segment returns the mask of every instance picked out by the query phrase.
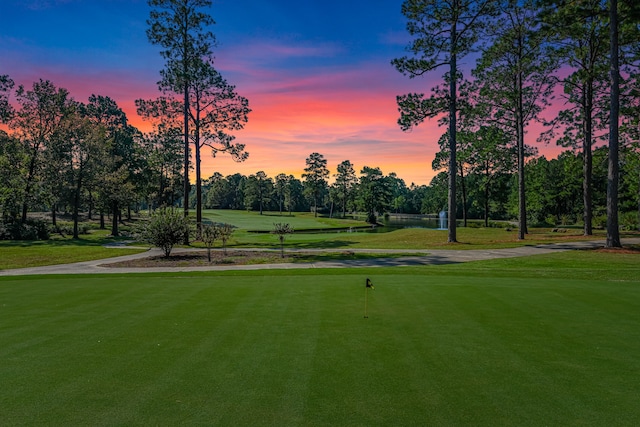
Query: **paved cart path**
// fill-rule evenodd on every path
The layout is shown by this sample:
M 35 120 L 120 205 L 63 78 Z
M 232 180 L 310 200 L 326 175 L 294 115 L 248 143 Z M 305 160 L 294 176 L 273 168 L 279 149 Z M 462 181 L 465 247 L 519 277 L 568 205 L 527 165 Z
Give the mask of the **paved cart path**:
M 162 255 L 161 249 L 154 248 L 138 254 L 67 264 L 4 270 L 0 270 L 0 276 L 40 275 L 45 274 L 111 274 L 134 273 L 246 270 L 295 269 L 324 268 L 381 267 L 439 265 L 491 259 L 519 257 L 574 250 L 604 247 L 605 240 L 594 240 L 525 246 L 505 249 L 469 250 L 430 249 L 420 250 L 386 249 L 347 249 L 351 252 L 366 253 L 406 253 L 411 255 L 388 258 L 353 260 L 335 260 L 306 263 L 286 263 L 243 265 L 217 265 L 193 267 L 152 267 L 146 268 L 106 267 L 105 264 Z M 640 244 L 640 237 L 623 240 L 624 244 Z M 171 253 L 193 252 L 199 249 L 177 248 Z M 319 252 L 336 252 L 336 248 L 315 251 Z M 233 250 L 249 250 L 254 251 L 257 249 L 241 249 L 233 248 Z M 421 252 L 425 255 L 415 256 Z M 308 249 L 303 252 L 313 252 Z

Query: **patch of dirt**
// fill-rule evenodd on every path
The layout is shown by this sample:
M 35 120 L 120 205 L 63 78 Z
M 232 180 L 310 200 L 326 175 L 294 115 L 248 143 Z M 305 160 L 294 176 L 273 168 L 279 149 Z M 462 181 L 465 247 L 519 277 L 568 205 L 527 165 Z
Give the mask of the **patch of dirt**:
M 640 247 L 632 246 L 628 246 L 630 247 L 616 248 L 604 248 L 593 249 L 593 251 L 600 253 L 604 253 L 627 254 L 633 254 L 640 255 Z
M 253 251 L 240 251 L 228 250 L 226 254 L 221 251 L 211 251 L 211 263 L 209 260 L 206 251 L 189 252 L 174 254 L 169 257 L 159 256 L 155 256 L 101 265 L 105 267 L 120 268 L 138 268 L 161 267 L 193 267 L 217 265 L 237 265 L 294 262 L 294 257 L 285 253 L 285 257 L 281 258 L 280 253 L 275 252 Z

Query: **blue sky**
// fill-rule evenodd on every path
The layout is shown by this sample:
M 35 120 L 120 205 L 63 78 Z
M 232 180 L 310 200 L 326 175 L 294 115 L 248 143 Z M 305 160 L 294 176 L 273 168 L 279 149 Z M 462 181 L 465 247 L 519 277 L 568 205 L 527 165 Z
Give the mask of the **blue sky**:
M 250 156 L 244 164 L 237 164 L 224 157 L 205 158 L 203 172 L 205 177 L 216 171 L 226 175 L 237 171 L 247 175 L 263 170 L 271 177 L 281 172 L 299 175 L 305 165 L 305 159 L 312 151 L 324 154 L 332 170 L 343 160 L 351 160 L 358 172 L 363 166 L 380 167 L 386 173 L 395 172 L 408 183 L 428 184 L 432 176 L 431 162 L 438 149 L 437 141 L 442 131 L 433 120 L 408 133 L 401 132 L 397 124 L 396 95 L 408 92 L 428 92 L 444 71 L 437 71 L 424 78 L 410 80 L 393 69 L 390 60 L 404 54 L 404 47 L 409 41 L 399 0 L 304 0 L 214 0 L 210 13 L 217 22 L 212 29 L 219 43 L 214 50 L 216 66 L 240 94 L 248 98 L 252 109 L 247 127 L 236 133 L 237 141 L 245 143 Z M 9 74 L 17 83 L 29 86 L 38 79 L 48 79 L 58 86 L 67 88 L 75 99 L 84 101 L 93 93 L 113 97 L 127 113 L 131 122 L 143 130 L 151 129 L 135 115 L 134 99 L 158 97 L 156 83 L 164 63 L 157 47 L 149 44 L 145 33 L 150 9 L 145 0 L 3 0 L 0 21 L 0 74 Z

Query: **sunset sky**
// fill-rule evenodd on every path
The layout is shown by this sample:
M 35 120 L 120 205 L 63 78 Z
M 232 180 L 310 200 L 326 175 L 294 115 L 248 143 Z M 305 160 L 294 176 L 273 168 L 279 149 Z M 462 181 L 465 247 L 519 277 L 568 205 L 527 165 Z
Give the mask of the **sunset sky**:
M 249 103 L 252 110 L 246 129 L 235 133 L 238 142 L 244 143 L 250 155 L 248 160 L 239 164 L 222 155 L 214 159 L 207 152 L 203 161 L 203 176 L 208 177 L 217 171 L 225 175 L 237 172 L 247 175 L 263 170 L 272 177 L 282 172 L 299 176 L 310 153 L 318 152 L 324 155 L 331 171 L 343 160 L 350 160 L 358 173 L 363 166 L 380 167 L 385 174 L 394 172 L 408 184 L 428 184 L 434 174 L 431 163 L 438 149 L 437 140 L 444 131 L 435 121 L 426 122 L 411 132 L 402 132 L 397 125 L 396 95 L 411 92 L 429 92 L 445 70 L 440 70 L 418 79 L 410 79 L 397 72 L 390 64 L 391 59 L 402 56 L 409 39 L 400 9 L 402 0 L 215 0 L 210 14 L 217 22 L 211 29 L 217 37 L 218 45 L 215 49 L 215 66 Z M 139 98 L 151 99 L 159 95 L 156 83 L 164 63 L 157 46 L 150 45 L 145 34 L 150 9 L 145 0 L 2 0 L 2 13 L 0 17 L 0 74 L 9 74 L 17 83 L 29 86 L 39 78 L 51 80 L 56 86 L 67 88 L 76 100 L 85 101 L 92 94 L 110 96 L 125 110 L 131 123 L 146 132 L 151 128 L 136 115 L 134 101 Z M 532 134 L 528 142 L 533 144 L 536 137 Z

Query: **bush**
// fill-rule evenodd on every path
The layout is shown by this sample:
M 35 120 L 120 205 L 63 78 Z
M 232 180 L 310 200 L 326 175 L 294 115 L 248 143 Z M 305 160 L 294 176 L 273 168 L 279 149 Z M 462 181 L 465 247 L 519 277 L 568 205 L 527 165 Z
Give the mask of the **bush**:
M 0 240 L 48 240 L 50 237 L 47 225 L 44 221 L 29 219 L 24 223 L 23 223 L 18 220 L 11 219 L 0 223 Z
M 638 230 L 638 213 L 633 211 L 630 212 L 626 212 L 621 214 L 620 215 L 619 221 L 621 229 L 627 231 Z
M 593 227 L 599 229 L 605 229 L 607 225 L 607 216 L 605 215 L 597 215 L 593 217 Z
M 184 216 L 182 212 L 175 209 L 164 208 L 156 211 L 152 216 L 149 222 L 140 235 L 144 240 L 153 245 L 162 249 L 166 257 L 169 257 L 174 245 L 183 241 L 185 236 L 190 231 L 188 219 Z
M 278 236 L 280 242 L 281 252 L 281 258 L 284 258 L 284 248 L 283 250 L 285 236 L 294 232 L 294 229 L 287 223 L 274 223 L 274 228 L 272 232 Z
M 217 225 L 213 224 L 203 224 L 201 231 L 201 238 L 207 247 L 208 257 L 208 261 L 211 262 L 211 249 L 216 241 L 221 235 L 220 229 Z

